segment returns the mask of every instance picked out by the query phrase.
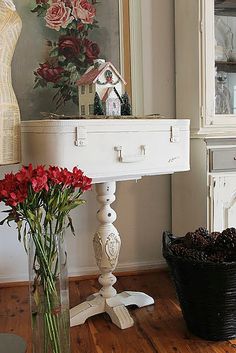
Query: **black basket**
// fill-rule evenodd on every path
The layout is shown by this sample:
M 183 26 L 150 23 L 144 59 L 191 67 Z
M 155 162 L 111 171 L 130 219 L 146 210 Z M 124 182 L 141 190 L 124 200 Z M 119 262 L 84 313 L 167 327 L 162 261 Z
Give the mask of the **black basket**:
M 168 232 L 164 232 L 163 237 L 163 254 L 171 270 L 183 315 L 189 330 L 194 334 L 202 338 L 209 340 L 228 340 L 236 337 L 236 262 L 226 263 L 218 263 L 194 261 L 182 258 L 173 254 L 170 248 L 171 244 L 181 241 L 181 238 L 176 238 Z

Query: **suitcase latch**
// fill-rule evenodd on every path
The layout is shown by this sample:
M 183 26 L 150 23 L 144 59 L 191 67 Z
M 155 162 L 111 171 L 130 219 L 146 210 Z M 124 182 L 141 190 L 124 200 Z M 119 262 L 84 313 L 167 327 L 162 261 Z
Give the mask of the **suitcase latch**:
M 179 127 L 173 126 L 171 126 L 171 131 L 170 142 L 175 143 L 179 142 L 180 140 L 180 131 Z
M 76 146 L 81 147 L 83 147 L 87 145 L 87 129 L 85 127 L 81 126 L 77 126 L 76 128 L 75 135 L 75 142 L 74 142 Z

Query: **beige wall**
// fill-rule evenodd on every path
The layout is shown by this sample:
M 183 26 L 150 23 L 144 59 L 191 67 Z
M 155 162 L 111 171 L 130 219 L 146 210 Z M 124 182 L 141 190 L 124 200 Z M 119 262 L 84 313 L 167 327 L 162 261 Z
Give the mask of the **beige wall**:
M 117 200 L 114 204 L 114 208 L 118 214 L 118 218 L 115 224 L 119 230 L 122 238 L 122 246 L 119 264 L 119 269 L 129 269 L 151 267 L 163 263 L 161 255 L 161 241 L 162 231 L 171 227 L 170 180 L 170 176 L 161 176 L 159 177 L 146 177 L 136 183 L 132 181 L 117 183 Z M 173 16 L 174 0 L 142 0 L 142 10 L 143 20 L 142 24 L 144 76 L 144 106 L 146 114 L 159 113 L 173 117 L 175 104 L 174 93 L 174 21 Z M 90 273 L 96 271 L 92 245 L 92 235 L 96 229 L 97 223 L 95 217 L 97 206 L 93 191 L 87 196 L 87 204 L 73 213 L 74 220 L 78 236 L 75 238 L 69 234 L 67 235 L 69 270 L 72 275 L 83 273 Z M 22 244 L 18 243 L 15 229 L 4 226 L 0 232 L 0 281 L 14 280 L 27 278 L 27 263 Z M 12 168 L 1 168 L 1 176 Z

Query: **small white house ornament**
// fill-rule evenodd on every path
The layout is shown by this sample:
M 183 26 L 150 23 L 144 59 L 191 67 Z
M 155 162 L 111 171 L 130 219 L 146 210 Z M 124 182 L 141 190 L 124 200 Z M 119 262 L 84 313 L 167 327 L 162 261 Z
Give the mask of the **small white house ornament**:
M 121 97 L 124 91 L 124 87 L 126 83 L 124 79 L 111 62 L 105 62 L 105 60 L 99 59 L 94 60 L 94 64 L 84 73 L 78 81 L 79 113 L 81 115 L 91 115 L 95 114 L 94 104 L 95 100 L 95 95 L 97 94 L 101 102 L 101 110 L 103 110 L 103 114 L 108 116 L 121 115 L 121 105 L 122 101 Z

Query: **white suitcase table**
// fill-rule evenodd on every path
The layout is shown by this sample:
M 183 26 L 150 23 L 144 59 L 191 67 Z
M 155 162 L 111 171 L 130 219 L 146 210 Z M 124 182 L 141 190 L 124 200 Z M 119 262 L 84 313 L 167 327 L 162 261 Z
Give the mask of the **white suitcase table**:
M 92 295 L 85 301 L 70 310 L 71 326 L 82 324 L 87 318 L 106 311 L 117 326 L 123 329 L 133 326 L 133 320 L 125 306 L 136 305 L 140 307 L 154 303 L 154 299 L 144 293 L 127 291 L 118 294 L 113 286 L 117 278 L 112 274 L 117 264 L 121 242 L 118 232 L 113 223 L 116 219 L 116 213 L 110 206 L 115 200 L 116 181 L 139 179 L 143 176 L 150 175 L 170 174 L 177 172 L 189 170 L 189 120 L 165 119 L 155 119 L 113 119 L 49 120 L 22 121 L 22 141 L 23 163 L 54 165 L 71 168 L 76 165 L 85 172 L 87 176 L 91 177 L 96 185 L 97 199 L 101 206 L 97 216 L 100 225 L 94 236 L 93 242 L 96 260 L 101 273 L 99 280 L 102 287 L 98 294 Z

